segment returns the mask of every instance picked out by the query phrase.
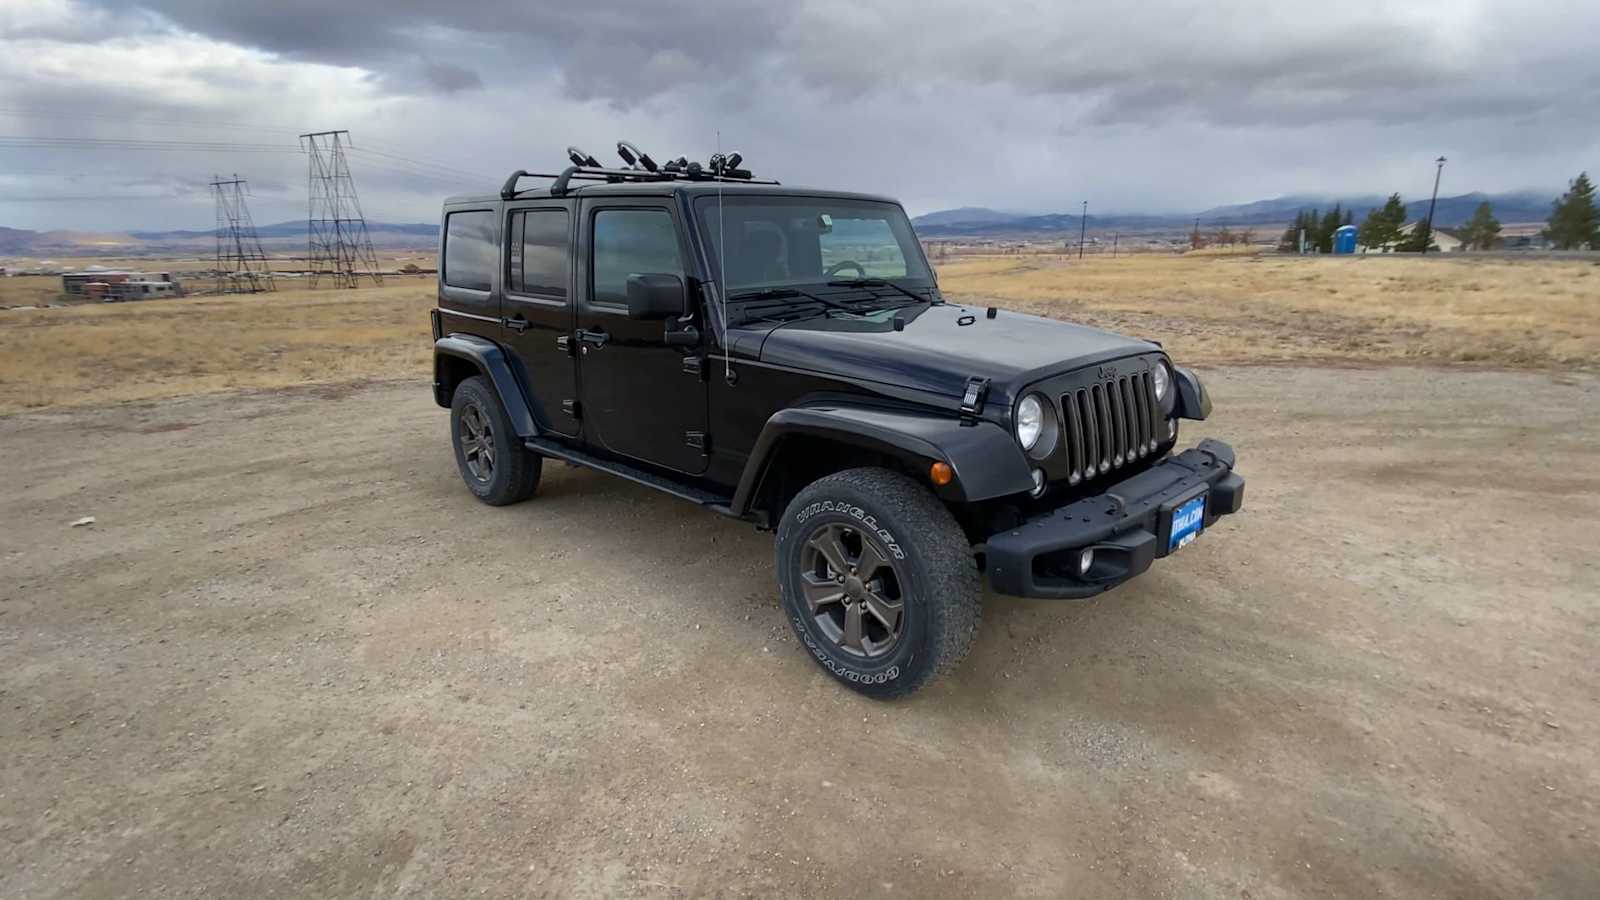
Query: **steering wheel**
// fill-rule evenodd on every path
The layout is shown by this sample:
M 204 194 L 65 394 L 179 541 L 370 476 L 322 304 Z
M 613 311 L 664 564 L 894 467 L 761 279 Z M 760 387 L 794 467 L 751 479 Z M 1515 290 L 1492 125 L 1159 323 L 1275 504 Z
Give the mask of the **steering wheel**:
M 825 274 L 830 277 L 839 273 L 842 269 L 851 268 L 855 269 L 858 273 L 858 277 L 865 278 L 866 274 L 864 267 L 858 262 L 851 260 L 845 260 L 826 268 Z

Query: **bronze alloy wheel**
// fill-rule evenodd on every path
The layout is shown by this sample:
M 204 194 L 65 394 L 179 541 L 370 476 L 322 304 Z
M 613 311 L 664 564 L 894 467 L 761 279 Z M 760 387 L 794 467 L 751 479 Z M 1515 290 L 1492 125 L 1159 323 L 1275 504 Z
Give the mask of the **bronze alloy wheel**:
M 473 403 L 462 409 L 459 419 L 459 439 L 466 465 L 473 477 L 481 482 L 487 483 L 493 479 L 496 453 L 491 420 L 477 404 Z
M 806 604 L 820 631 L 840 652 L 865 659 L 877 659 L 891 652 L 902 634 L 904 619 L 903 582 L 889 555 L 875 537 L 844 524 L 834 523 L 821 526 L 814 530 L 800 551 L 800 584 Z

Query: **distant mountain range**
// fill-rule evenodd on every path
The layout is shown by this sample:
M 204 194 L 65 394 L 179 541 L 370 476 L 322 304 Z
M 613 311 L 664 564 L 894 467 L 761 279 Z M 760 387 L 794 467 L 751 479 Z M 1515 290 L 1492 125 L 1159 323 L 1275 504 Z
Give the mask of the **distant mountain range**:
M 106 233 L 75 231 L 34 231 L 0 227 L 0 255 L 37 257 L 58 256 L 151 256 L 176 254 L 202 254 L 214 251 L 216 235 L 214 230 L 137 231 Z M 390 249 L 422 249 L 436 246 L 439 225 L 430 223 L 387 223 L 368 220 L 368 232 L 375 247 Z M 256 227 L 264 250 L 270 253 L 302 252 L 306 249 L 307 225 L 306 220 L 294 220 Z
M 1248 203 L 1216 207 L 1197 213 L 1147 214 L 1091 214 L 1086 228 L 1097 233 L 1118 230 L 1128 233 L 1186 232 L 1198 218 L 1202 228 L 1286 226 L 1303 209 L 1330 210 L 1335 204 L 1352 211 L 1358 224 L 1370 209 L 1381 206 L 1386 197 L 1293 195 Z M 208 253 L 215 249 L 214 230 L 135 231 L 108 233 L 73 231 L 34 231 L 0 227 L 0 255 L 33 257 L 62 256 L 147 256 Z M 1083 224 L 1077 213 L 1024 214 L 979 207 L 962 207 L 929 213 L 912 219 L 920 236 L 927 238 L 1010 235 L 1035 236 L 1076 233 Z M 1439 198 L 1434 222 L 1446 229 L 1466 222 L 1480 202 L 1488 200 L 1502 224 L 1538 222 L 1546 219 L 1559 191 L 1546 194 L 1531 192 L 1492 194 L 1475 193 Z M 392 223 L 368 221 L 368 230 L 375 247 L 387 249 L 428 249 L 437 245 L 437 223 Z M 306 220 L 292 220 L 257 227 L 257 232 L 267 253 L 289 253 L 305 250 Z M 1407 203 L 1408 216 L 1414 221 L 1426 215 L 1427 198 Z
M 1199 212 L 1149 215 L 1092 214 L 1087 217 L 1087 229 L 1100 232 L 1116 229 L 1133 232 L 1187 230 L 1199 219 L 1201 228 L 1288 225 L 1301 210 L 1314 209 L 1325 212 L 1337 205 L 1352 212 L 1357 223 L 1372 209 L 1383 206 L 1385 196 L 1346 196 L 1293 195 L 1243 204 L 1222 206 Z M 929 213 L 912 219 L 920 237 L 950 237 L 1007 234 L 1057 234 L 1077 231 L 1082 223 L 1077 213 L 1028 214 L 1004 212 L 986 208 L 966 207 Z M 1547 219 L 1552 203 L 1559 193 L 1522 192 L 1490 195 L 1477 192 L 1438 199 L 1433 221 L 1440 227 L 1448 228 L 1466 223 L 1480 203 L 1488 200 L 1501 223 L 1537 222 Z M 1425 198 L 1407 203 L 1408 218 L 1415 220 L 1425 217 L 1429 200 Z
M 369 221 L 366 226 L 376 241 L 377 234 L 437 238 L 439 226 L 433 223 L 398 224 Z M 210 240 L 215 238 L 215 230 L 177 230 L 173 231 L 133 231 L 128 233 L 131 237 L 146 241 L 178 241 L 198 238 Z M 257 227 L 257 235 L 262 238 L 306 238 L 308 225 L 306 219 L 288 221 Z

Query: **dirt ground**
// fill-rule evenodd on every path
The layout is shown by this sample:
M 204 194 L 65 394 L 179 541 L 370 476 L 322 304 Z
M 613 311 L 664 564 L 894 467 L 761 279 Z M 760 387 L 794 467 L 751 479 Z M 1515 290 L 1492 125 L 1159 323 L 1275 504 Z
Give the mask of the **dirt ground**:
M 0 451 L 7 463 L 0 524 L 0 897 L 1002 897 L 1600 897 L 1600 574 L 1593 547 L 1600 516 L 1600 380 L 1427 368 L 1245 368 L 1208 371 L 1217 415 L 1184 431 L 1234 441 L 1249 484 L 1245 509 L 1136 582 L 1085 605 L 987 597 L 982 634 L 958 673 L 901 703 L 871 703 L 834 686 L 795 646 L 776 608 L 769 536 L 619 480 L 552 464 L 535 501 L 502 510 L 477 505 L 460 484 L 446 445 L 446 417 L 419 381 L 217 395 L 158 403 L 30 412 L 0 419 Z

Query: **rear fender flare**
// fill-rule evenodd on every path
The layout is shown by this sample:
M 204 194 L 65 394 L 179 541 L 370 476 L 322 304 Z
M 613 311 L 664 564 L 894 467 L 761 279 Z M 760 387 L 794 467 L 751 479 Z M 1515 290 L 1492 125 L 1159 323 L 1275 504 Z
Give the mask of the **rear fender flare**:
M 933 461 L 944 461 L 952 467 L 955 476 L 949 485 L 932 488 L 941 499 L 953 502 L 972 502 L 1029 491 L 1033 486 L 1031 468 L 1015 439 L 1000 425 L 986 421 L 964 421 L 956 417 L 913 410 L 828 403 L 787 408 L 774 414 L 766 423 L 750 454 L 731 505 L 734 515 L 746 515 L 786 437 L 802 435 L 831 439 L 850 446 L 866 447 L 907 462 L 912 469 L 925 473 Z
M 526 438 L 539 436 L 539 431 L 522 390 L 503 349 L 496 343 L 480 336 L 456 333 L 445 336 L 435 341 L 434 380 L 435 400 L 442 406 L 449 406 L 449 400 L 441 367 L 441 358 L 452 358 L 464 360 L 474 365 L 495 389 L 519 436 Z

